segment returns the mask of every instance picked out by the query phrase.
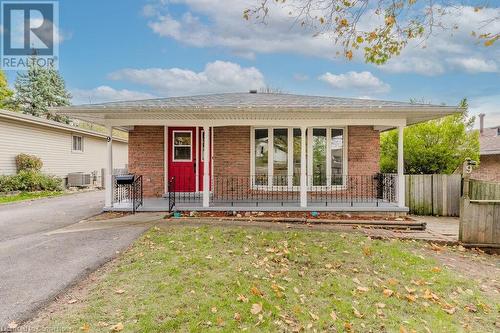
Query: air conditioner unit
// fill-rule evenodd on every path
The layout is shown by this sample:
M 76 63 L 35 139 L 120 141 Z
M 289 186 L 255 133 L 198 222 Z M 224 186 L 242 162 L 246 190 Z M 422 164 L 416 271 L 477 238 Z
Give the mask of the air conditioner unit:
M 86 187 L 91 185 L 91 176 L 92 175 L 81 172 L 76 172 L 78 173 L 72 173 L 68 174 L 68 187 Z

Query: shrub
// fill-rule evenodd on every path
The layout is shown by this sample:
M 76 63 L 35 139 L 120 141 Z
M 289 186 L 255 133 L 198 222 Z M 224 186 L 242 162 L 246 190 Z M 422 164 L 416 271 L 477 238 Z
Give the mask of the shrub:
M 62 182 L 60 178 L 43 174 L 37 171 L 31 170 L 23 170 L 12 176 L 0 176 L 0 192 L 23 191 L 58 191 L 62 190 Z
M 8 192 L 17 191 L 20 186 L 19 182 L 19 178 L 15 176 L 7 175 L 0 175 L 0 192 Z
M 43 165 L 43 164 L 42 160 L 38 157 L 33 155 L 25 154 L 20 154 L 16 156 L 16 164 L 17 170 L 18 172 L 26 170 L 40 171 Z

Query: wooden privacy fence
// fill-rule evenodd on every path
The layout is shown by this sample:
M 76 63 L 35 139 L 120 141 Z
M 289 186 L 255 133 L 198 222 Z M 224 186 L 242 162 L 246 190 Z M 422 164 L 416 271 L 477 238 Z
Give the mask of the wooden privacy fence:
M 410 213 L 414 214 L 423 215 L 459 216 L 460 210 L 461 182 L 461 175 L 457 174 L 448 175 L 438 174 L 431 174 L 427 175 L 405 175 L 406 189 L 406 204 L 409 208 Z
M 500 183 L 484 181 L 471 179 L 469 182 L 469 197 L 473 200 L 500 200 Z
M 459 240 L 464 243 L 473 246 L 500 248 L 500 183 L 496 183 L 472 180 L 468 181 L 468 177 L 464 177 L 464 183 L 463 196 L 461 204 L 461 209 L 459 235 Z

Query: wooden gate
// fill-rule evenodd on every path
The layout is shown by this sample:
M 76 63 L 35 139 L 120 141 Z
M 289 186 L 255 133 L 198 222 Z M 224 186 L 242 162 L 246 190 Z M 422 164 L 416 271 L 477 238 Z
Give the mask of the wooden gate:
M 468 175 L 464 174 L 463 196 L 461 200 L 461 208 L 459 234 L 459 240 L 467 245 L 472 246 L 496 248 L 500 248 L 500 183 L 487 182 L 474 180 L 469 180 Z

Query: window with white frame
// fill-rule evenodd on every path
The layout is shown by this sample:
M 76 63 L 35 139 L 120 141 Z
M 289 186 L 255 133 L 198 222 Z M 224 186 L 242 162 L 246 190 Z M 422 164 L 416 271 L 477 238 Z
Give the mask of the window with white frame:
M 275 186 L 300 186 L 301 155 L 301 130 L 297 128 L 254 128 L 253 133 L 253 159 L 254 185 Z M 344 184 L 344 176 L 347 164 L 345 141 L 345 128 L 340 128 L 326 127 L 322 128 L 308 128 L 306 135 L 307 148 L 306 159 L 306 169 L 309 186 L 340 186 Z
M 81 136 L 76 135 L 72 135 L 72 151 L 75 152 L 83 152 L 83 137 Z
M 173 162 L 188 162 L 192 161 L 192 131 L 173 131 L 173 138 L 172 142 L 173 146 Z

